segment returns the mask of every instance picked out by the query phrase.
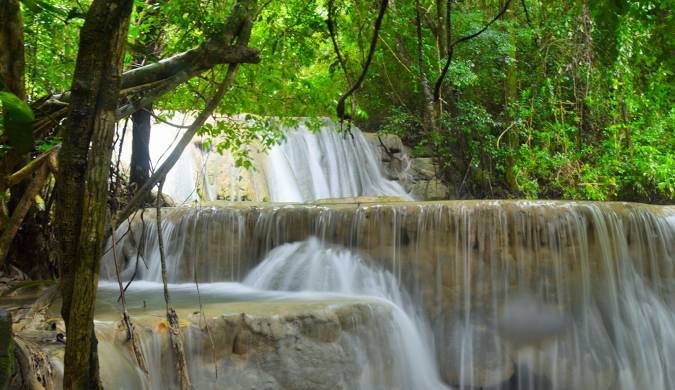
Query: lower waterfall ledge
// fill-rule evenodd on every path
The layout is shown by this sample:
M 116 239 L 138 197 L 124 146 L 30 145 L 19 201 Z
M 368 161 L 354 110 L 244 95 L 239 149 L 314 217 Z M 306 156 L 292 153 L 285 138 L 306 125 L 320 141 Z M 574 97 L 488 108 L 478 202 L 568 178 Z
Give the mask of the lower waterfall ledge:
M 183 333 L 191 380 L 195 389 L 217 388 L 238 389 L 285 389 L 302 390 L 380 388 L 396 388 L 399 383 L 396 347 L 391 345 L 392 304 L 375 298 L 333 297 L 314 299 L 275 299 L 264 301 L 214 302 L 207 296 L 202 311 L 195 310 L 200 306 L 186 304 L 186 295 L 179 289 L 174 295 Z M 150 374 L 144 374 L 135 362 L 130 342 L 126 338 L 126 330 L 119 320 L 121 315 L 109 301 L 115 291 L 104 283 L 100 296 L 95 320 L 102 380 L 106 388 L 143 389 L 178 389 L 164 311 L 155 300 L 138 300 L 142 295 L 129 294 L 130 314 L 140 340 L 141 347 Z M 59 388 L 63 371 L 64 344 L 59 340 L 59 334 L 63 334 L 63 321 L 51 315 L 58 312 L 58 303 L 48 309 L 42 321 L 31 321 L 31 326 L 17 332 L 16 336 L 23 344 L 40 353 L 46 365 L 40 373 L 50 385 L 46 387 L 33 384 L 32 389 Z M 156 291 L 145 290 L 145 296 L 156 295 Z

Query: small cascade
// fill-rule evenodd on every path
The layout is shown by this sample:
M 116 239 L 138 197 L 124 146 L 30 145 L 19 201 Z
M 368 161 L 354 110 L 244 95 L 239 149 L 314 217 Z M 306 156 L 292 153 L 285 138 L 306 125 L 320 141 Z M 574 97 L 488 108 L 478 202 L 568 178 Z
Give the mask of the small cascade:
M 618 203 L 493 201 L 416 202 L 266 206 L 253 205 L 167 209 L 161 231 L 167 243 L 169 277 L 175 283 L 204 283 L 241 282 L 249 289 L 273 294 L 260 300 L 278 300 L 277 294 L 345 298 L 353 302 L 365 298 L 381 322 L 383 306 L 402 316 L 390 333 L 403 332 L 402 340 L 424 348 L 400 347 L 420 365 L 414 371 L 425 372 L 424 378 L 434 381 L 434 370 L 446 385 L 465 388 L 538 389 L 674 389 L 673 365 L 675 358 L 675 207 Z M 159 281 L 154 211 L 146 210 L 143 224 L 138 218 L 119 228 L 118 258 L 126 279 Z M 375 368 L 381 366 L 362 337 L 352 348 L 359 349 Z M 113 278 L 112 255 L 103 260 L 102 277 Z M 352 334 L 378 339 L 383 348 L 391 348 L 388 338 L 352 330 Z M 405 388 L 424 388 L 402 380 Z M 401 371 L 413 363 L 400 360 Z M 426 352 L 436 358 L 425 362 Z M 342 343 L 343 351 L 354 350 Z M 343 363 L 345 373 L 353 370 Z M 204 351 L 199 359 L 209 360 Z
M 189 369 L 196 388 L 254 388 L 286 382 L 288 389 L 333 389 L 336 384 L 345 389 L 446 389 L 438 373 L 433 352 L 433 338 L 425 321 L 393 276 L 387 271 L 372 269 L 358 256 L 344 248 L 323 245 L 316 237 L 301 242 L 285 244 L 276 248 L 240 283 L 210 283 L 199 286 L 192 284 L 172 284 L 170 288 L 174 305 L 184 319 L 193 323 L 185 328 Z M 115 282 L 101 281 L 97 309 L 97 332 L 101 345 L 102 378 L 109 387 L 155 389 L 176 388 L 175 378 L 167 375 L 174 363 L 167 351 L 167 333 L 162 321 L 157 325 L 164 302 L 161 282 L 135 281 L 127 292 L 126 299 L 137 327 L 141 328 L 141 346 L 149 367 L 147 376 L 136 368 L 123 341 L 123 333 L 114 320 L 118 315 L 116 301 L 119 291 Z M 274 347 L 288 346 L 290 336 L 297 345 L 297 353 L 289 350 L 268 362 L 265 373 L 261 374 L 254 364 L 238 363 L 237 354 L 262 358 L 267 354 L 253 335 L 247 336 L 244 347 L 240 345 L 241 329 L 248 326 L 263 334 Z M 307 369 L 320 372 L 305 373 L 297 366 L 303 359 L 299 354 L 310 353 L 313 358 L 327 354 L 339 357 L 339 366 L 333 360 L 309 361 Z M 203 317 L 189 313 L 198 303 Z M 231 341 L 215 344 L 212 337 Z M 267 335 L 261 325 L 273 332 Z M 219 317 L 230 319 L 221 324 Z M 305 324 L 296 329 L 298 321 Z
M 263 262 L 244 279 L 243 284 L 259 289 L 287 291 L 337 293 L 353 296 L 377 297 L 383 299 L 392 309 L 390 320 L 378 324 L 375 328 L 367 330 L 364 335 L 351 337 L 352 345 L 360 365 L 367 368 L 358 388 L 371 389 L 388 378 L 390 386 L 408 389 L 435 389 L 446 388 L 440 380 L 433 355 L 433 338 L 426 322 L 391 273 L 383 270 L 373 270 L 358 256 L 344 248 L 324 246 L 315 236 L 302 242 L 285 244 L 271 251 Z
M 264 166 L 269 189 L 270 200 L 274 202 L 304 202 L 320 199 L 365 196 L 397 196 L 407 200 L 413 200 L 398 183 L 385 178 L 376 153 L 358 128 L 353 127 L 348 131 L 341 133 L 337 131 L 333 122 L 325 120 L 319 132 L 311 132 L 304 123 L 289 133 L 285 142 L 271 150 Z
M 226 151 L 222 154 L 190 144 L 167 176 L 163 191 L 179 205 L 192 203 L 199 200 L 210 201 L 219 199 L 231 201 L 244 201 L 302 202 L 328 198 L 371 196 L 394 196 L 409 200 L 413 199 L 398 183 L 384 177 L 379 156 L 358 128 L 353 127 L 347 132 L 338 132 L 334 123 L 326 118 L 318 132 L 312 132 L 302 121 L 296 128 L 287 128 L 286 140 L 265 153 L 258 152 L 256 147 L 251 146 L 249 151 L 254 163 L 254 169 L 238 168 L 234 158 Z M 152 126 L 150 145 L 150 154 L 153 167 L 157 167 L 168 155 L 185 130 L 163 123 L 157 123 Z M 128 166 L 131 158 L 131 129 L 128 129 L 121 156 L 122 162 Z

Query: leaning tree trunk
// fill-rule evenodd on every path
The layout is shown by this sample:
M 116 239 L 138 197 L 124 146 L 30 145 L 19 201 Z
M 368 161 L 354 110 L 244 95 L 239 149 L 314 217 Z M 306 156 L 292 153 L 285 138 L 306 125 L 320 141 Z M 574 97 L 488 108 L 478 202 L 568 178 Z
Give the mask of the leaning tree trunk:
M 95 299 L 106 219 L 108 191 L 109 165 L 111 160 L 114 130 L 122 67 L 133 0 L 93 0 L 80 35 L 80 44 L 72 87 L 71 108 L 66 123 L 59 159 L 59 173 L 56 186 L 56 221 L 60 242 L 61 282 L 63 300 L 62 315 L 66 323 L 67 337 L 65 356 L 64 389 L 88 389 L 101 387 L 98 370 L 97 347 L 93 324 Z

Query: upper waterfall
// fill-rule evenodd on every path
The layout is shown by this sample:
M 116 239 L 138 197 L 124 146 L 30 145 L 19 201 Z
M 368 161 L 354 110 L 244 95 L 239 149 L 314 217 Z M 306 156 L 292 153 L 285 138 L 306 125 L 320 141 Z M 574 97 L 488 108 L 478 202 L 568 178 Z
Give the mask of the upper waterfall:
M 367 196 L 396 196 L 411 200 L 411 198 L 399 184 L 384 177 L 376 153 L 358 128 L 354 127 L 345 132 L 338 132 L 333 122 L 325 120 L 319 132 L 311 132 L 305 124 L 300 124 L 297 128 L 290 131 L 285 142 L 271 150 L 265 162 L 265 171 L 269 190 L 270 200 L 276 202 L 302 202 L 328 198 Z
M 232 201 L 247 200 L 281 202 L 303 202 L 329 198 L 368 196 L 394 196 L 409 200 L 413 199 L 399 183 L 384 176 L 382 167 L 377 153 L 358 128 L 352 126 L 349 130 L 339 131 L 331 120 L 323 118 L 319 131 L 311 131 L 304 121 L 300 120 L 297 126 L 284 128 L 286 139 L 266 152 L 252 152 L 253 168 L 249 169 L 237 167 L 234 159 L 226 150 L 221 154 L 206 148 L 197 147 L 203 141 L 199 139 L 187 147 L 179 160 L 167 175 L 163 191 L 178 204 L 191 203 L 200 200 L 213 200 L 222 199 Z M 155 123 L 152 128 L 149 147 L 152 168 L 162 163 L 185 130 L 163 123 Z M 131 159 L 131 132 L 129 128 L 122 150 L 121 159 L 127 166 Z M 258 148 L 250 145 L 251 151 Z

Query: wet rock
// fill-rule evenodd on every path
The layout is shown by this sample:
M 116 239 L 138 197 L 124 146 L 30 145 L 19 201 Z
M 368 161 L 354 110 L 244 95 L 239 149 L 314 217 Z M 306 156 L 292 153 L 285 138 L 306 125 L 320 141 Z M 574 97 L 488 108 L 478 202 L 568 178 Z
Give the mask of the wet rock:
M 167 194 L 163 193 L 160 205 L 162 207 L 174 207 L 176 206 L 176 202 Z M 150 204 L 154 206 L 157 202 L 157 191 L 152 191 L 151 196 L 148 202 Z
M 381 134 L 364 132 L 363 135 L 375 150 L 382 156 L 388 156 L 400 154 L 407 151 L 407 149 L 403 144 L 402 140 L 397 135 L 391 134 Z
M 258 152 L 259 146 L 252 146 L 249 154 L 253 165 L 251 169 L 236 166 L 234 157 L 225 150 L 222 154 L 214 151 L 204 154 L 195 152 L 195 158 L 198 163 L 195 168 L 199 170 L 194 173 L 199 179 L 197 188 L 201 199 L 208 201 L 222 200 L 233 201 L 269 201 L 269 195 L 264 170 L 265 166 L 262 154 Z
M 232 373 L 255 388 L 286 389 L 348 389 L 354 387 L 352 381 L 358 375 L 358 367 L 348 360 L 347 354 L 338 341 L 343 332 L 340 317 L 348 323 L 347 318 L 364 318 L 359 305 L 337 305 L 335 310 L 328 308 L 303 310 L 286 314 L 262 316 L 258 314 L 233 314 L 214 319 L 210 326 L 220 336 L 220 331 L 233 332 L 232 347 L 216 347 L 221 351 L 232 351 L 232 355 L 222 354 L 220 358 Z M 209 348 L 208 341 L 202 333 L 203 344 L 202 348 Z M 264 372 L 268 375 L 256 378 L 253 372 Z M 200 337 L 200 332 L 194 329 L 193 339 Z M 288 309 L 281 308 L 280 313 Z
M 279 384 L 274 377 L 259 369 L 251 368 L 238 369 L 234 367 L 230 367 L 227 371 L 223 373 L 224 379 L 222 388 L 230 390 L 249 390 L 253 389 L 258 390 L 279 390 L 284 389 Z
M 515 371 L 510 349 L 502 342 L 495 332 L 491 331 L 486 324 L 473 322 L 468 324 L 464 324 L 458 320 L 449 329 L 449 336 L 439 345 L 440 367 L 443 378 L 448 383 L 459 386 L 472 386 L 476 388 L 488 388 L 508 381 L 513 375 Z

